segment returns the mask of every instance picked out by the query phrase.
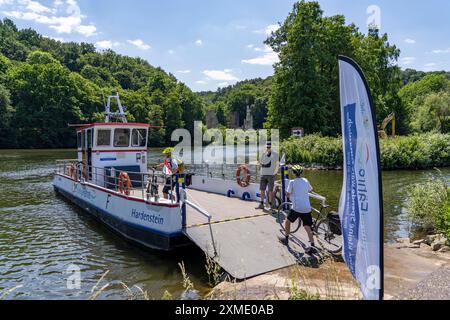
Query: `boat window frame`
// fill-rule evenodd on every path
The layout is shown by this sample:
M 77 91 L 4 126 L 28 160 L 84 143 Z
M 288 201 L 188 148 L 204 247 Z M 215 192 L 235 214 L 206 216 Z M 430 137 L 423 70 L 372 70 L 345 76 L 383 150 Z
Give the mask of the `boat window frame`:
M 82 149 L 82 133 L 83 132 L 79 131 L 77 133 L 77 149 Z
M 116 148 L 129 148 L 131 143 L 131 129 L 129 128 L 114 128 L 113 143 L 113 147 Z M 119 130 L 128 131 L 128 145 L 118 145 L 116 142 L 116 132 Z
M 134 147 L 143 147 L 141 148 L 147 147 L 148 134 L 148 130 L 145 128 L 133 128 L 131 134 L 131 146 Z M 137 132 L 138 132 L 139 135 L 141 132 L 142 131 L 144 131 L 143 140 L 141 140 L 145 143 L 138 144 L 140 143 L 136 144 L 134 142 L 134 133 Z M 139 136 L 138 135 L 138 138 L 139 140 Z
M 112 141 L 112 137 L 111 139 L 112 133 L 112 129 L 110 128 L 97 128 L 96 131 L 95 138 L 96 146 L 99 147 L 111 147 Z M 100 132 L 104 132 L 107 131 L 109 132 L 108 144 L 99 144 L 99 136 Z
M 92 129 L 88 129 L 86 130 L 87 142 L 86 149 L 92 149 L 93 147 L 93 139 L 94 141 L 93 137 L 94 137 L 93 131 Z

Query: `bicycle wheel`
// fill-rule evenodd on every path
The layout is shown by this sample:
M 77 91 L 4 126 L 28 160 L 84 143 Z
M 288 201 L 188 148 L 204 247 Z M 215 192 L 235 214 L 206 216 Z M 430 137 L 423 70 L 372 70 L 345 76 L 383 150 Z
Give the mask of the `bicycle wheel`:
M 321 246 L 330 253 L 334 255 L 340 255 L 342 251 L 342 245 L 343 239 L 342 235 L 333 232 L 341 229 L 341 226 L 336 223 L 336 222 L 326 218 L 319 221 L 315 229 L 316 236 L 319 244 Z
M 277 214 L 277 220 L 281 227 L 284 232 L 286 232 L 285 227 L 285 223 L 292 207 L 292 203 L 284 203 L 279 206 Z M 301 225 L 301 221 L 299 218 L 295 223 L 291 223 L 290 233 L 295 233 L 300 229 Z

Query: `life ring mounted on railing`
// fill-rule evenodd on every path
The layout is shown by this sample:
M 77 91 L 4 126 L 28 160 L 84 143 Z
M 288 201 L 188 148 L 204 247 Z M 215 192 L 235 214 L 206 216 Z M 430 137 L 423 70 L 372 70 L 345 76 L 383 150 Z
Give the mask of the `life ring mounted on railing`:
M 238 185 L 244 188 L 248 187 L 250 184 L 251 174 L 249 169 L 247 165 L 242 165 L 240 166 L 239 166 L 236 172 L 236 178 Z M 245 178 L 241 178 L 241 174 L 243 170 L 245 174 Z
M 76 168 L 74 164 L 70 164 L 65 167 L 65 175 L 70 177 L 74 180 L 76 180 Z
M 131 191 L 131 180 L 127 172 L 121 172 L 118 179 L 119 180 L 118 183 L 119 192 L 128 196 L 130 195 Z

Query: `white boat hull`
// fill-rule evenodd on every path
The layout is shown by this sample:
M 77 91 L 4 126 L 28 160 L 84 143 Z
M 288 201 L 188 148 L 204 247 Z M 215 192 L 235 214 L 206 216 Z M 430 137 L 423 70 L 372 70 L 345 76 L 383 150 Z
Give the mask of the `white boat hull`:
M 190 243 L 182 232 L 182 221 L 181 212 L 179 204 L 150 203 L 135 197 L 128 197 L 90 183 L 83 183 L 77 182 L 69 177 L 61 174 L 56 174 L 53 183 L 55 190 L 60 194 L 129 240 L 136 242 L 146 247 L 163 250 L 170 250 Z

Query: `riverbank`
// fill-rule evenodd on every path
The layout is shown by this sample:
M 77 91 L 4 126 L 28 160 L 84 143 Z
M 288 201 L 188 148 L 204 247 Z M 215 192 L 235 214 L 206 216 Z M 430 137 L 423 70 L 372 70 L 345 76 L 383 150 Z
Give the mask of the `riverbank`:
M 380 140 L 381 156 L 381 165 L 383 170 L 413 169 L 412 170 L 440 167 L 450 167 L 450 134 L 428 134 L 404 136 Z M 286 140 L 281 143 L 281 154 L 285 153 L 287 158 L 287 162 L 301 164 L 308 168 L 323 169 L 341 169 L 343 161 L 342 139 L 333 137 L 323 137 L 319 135 L 308 135 L 300 139 L 293 138 Z
M 315 268 L 299 265 L 283 269 L 253 278 L 240 283 L 222 282 L 216 286 L 206 298 L 211 299 L 242 300 L 259 300 L 278 299 L 283 300 L 299 298 L 304 299 L 341 300 L 361 300 L 362 296 L 356 283 L 344 263 L 329 260 Z M 385 300 L 409 299 L 438 299 L 442 297 L 450 298 L 450 287 L 443 288 L 438 280 L 450 272 L 450 252 L 434 252 L 427 244 L 413 245 L 405 245 L 405 243 L 398 243 L 385 245 Z

